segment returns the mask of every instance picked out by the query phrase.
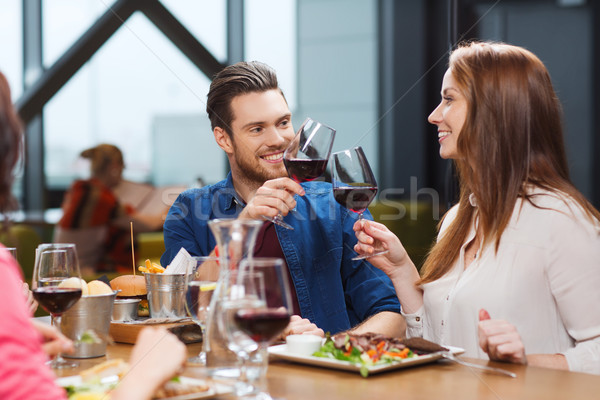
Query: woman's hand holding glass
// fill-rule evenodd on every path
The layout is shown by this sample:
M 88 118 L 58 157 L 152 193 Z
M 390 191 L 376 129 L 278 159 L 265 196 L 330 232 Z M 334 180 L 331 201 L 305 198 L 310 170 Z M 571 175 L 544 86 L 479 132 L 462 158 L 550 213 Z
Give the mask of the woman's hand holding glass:
M 410 259 L 406 251 L 397 236 L 384 225 L 377 222 L 363 219 L 356 222 L 353 228 L 358 241 L 354 248 L 357 253 L 372 258 L 368 261 L 389 275 L 400 265 Z M 376 254 L 379 250 L 377 249 L 385 249 L 385 253 Z

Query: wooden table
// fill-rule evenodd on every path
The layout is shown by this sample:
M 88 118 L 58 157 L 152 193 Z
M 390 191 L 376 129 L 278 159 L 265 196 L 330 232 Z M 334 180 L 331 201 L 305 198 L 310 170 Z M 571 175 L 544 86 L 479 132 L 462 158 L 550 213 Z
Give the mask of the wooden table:
M 267 376 L 270 393 L 273 397 L 290 400 L 303 399 L 337 399 L 350 400 L 407 398 L 412 400 L 427 399 L 493 400 L 526 399 L 586 400 L 600 398 L 600 376 L 501 363 L 493 363 L 481 360 L 467 359 L 472 362 L 504 368 L 516 373 L 518 378 L 511 378 L 465 367 L 446 361 L 369 376 L 366 379 L 355 373 L 306 366 L 275 360 L 270 363 Z M 92 359 L 81 359 L 79 369 L 55 371 L 58 376 L 72 375 L 107 359 L 122 358 L 127 360 L 133 346 L 125 344 L 116 344 L 108 347 L 106 356 Z M 194 377 L 203 377 L 203 371 L 199 368 L 188 368 L 183 375 Z M 188 345 L 188 355 L 194 355 L 199 352 L 201 344 Z

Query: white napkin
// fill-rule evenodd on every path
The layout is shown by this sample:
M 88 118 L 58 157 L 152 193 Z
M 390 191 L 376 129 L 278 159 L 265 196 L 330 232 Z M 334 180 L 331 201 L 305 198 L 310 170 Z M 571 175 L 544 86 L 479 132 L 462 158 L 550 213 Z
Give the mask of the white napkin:
M 176 256 L 172 261 L 169 266 L 165 269 L 164 274 L 191 274 L 194 270 L 196 262 L 192 256 L 182 247 L 179 251 Z

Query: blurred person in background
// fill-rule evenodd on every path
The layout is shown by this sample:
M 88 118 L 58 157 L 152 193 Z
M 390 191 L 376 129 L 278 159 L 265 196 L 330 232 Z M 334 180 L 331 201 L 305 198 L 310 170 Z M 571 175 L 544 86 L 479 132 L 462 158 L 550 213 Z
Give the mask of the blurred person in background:
M 546 67 L 534 54 L 523 48 L 501 43 L 474 43 L 460 46 L 450 54 L 449 67 L 443 79 L 440 105 L 429 115 L 429 122 L 437 126 L 441 157 L 454 160 L 459 173 L 461 192 L 459 203 L 448 211 L 441 224 L 438 239 L 419 274 L 397 237 L 383 225 L 371 222 L 356 224 L 357 252 L 368 254 L 381 245 L 390 252 L 370 258 L 371 263 L 385 272 L 393 280 L 408 325 L 407 336 L 422 336 L 435 342 L 465 348 L 465 356 L 600 374 L 600 214 L 570 182 L 564 144 L 560 104 Z
M 73 352 L 73 343 L 52 326 L 30 318 L 31 310 L 23 293 L 22 272 L 13 257 L 7 251 L 0 251 L 0 268 L 2 275 L 0 282 L 0 303 L 3 307 L 0 317 L 0 400 L 66 399 L 66 392 L 54 383 L 55 375 L 45 363 L 48 357 L 52 357 L 59 353 Z M 131 367 L 125 378 L 110 395 L 112 400 L 129 399 L 150 399 L 155 391 L 181 368 L 185 360 L 185 346 L 173 335 L 162 329 L 146 328 L 140 334 L 131 356 L 130 363 Z M 0 214 L 6 212 L 14 203 L 11 193 L 14 168 L 22 152 L 23 141 L 21 124 L 12 104 L 9 86 L 5 76 L 0 72 Z
M 54 232 L 54 242 L 71 243 L 76 244 L 83 275 L 93 272 L 131 271 L 131 247 L 130 222 L 133 221 L 134 227 L 136 233 L 158 230 L 162 227 L 163 218 L 169 207 L 165 205 L 164 212 L 152 215 L 139 214 L 132 206 L 120 202 L 114 191 L 122 180 L 122 174 L 125 166 L 121 149 L 110 144 L 101 144 L 81 152 L 81 157 L 90 160 L 91 175 L 90 179 L 75 181 L 65 196 L 62 206 L 63 215 Z

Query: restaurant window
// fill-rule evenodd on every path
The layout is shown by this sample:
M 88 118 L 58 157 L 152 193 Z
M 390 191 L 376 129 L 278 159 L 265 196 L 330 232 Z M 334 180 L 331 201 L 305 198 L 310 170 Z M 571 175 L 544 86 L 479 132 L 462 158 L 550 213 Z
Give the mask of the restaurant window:
M 19 98 L 22 92 L 22 70 L 23 52 L 22 48 L 23 44 L 22 39 L 22 2 L 19 0 L 7 0 L 2 2 L 2 12 L 0 12 L 0 47 L 2 50 L 0 53 L 0 70 L 7 78 L 11 88 L 13 101 Z
M 188 0 L 161 0 L 161 2 L 207 49 L 216 59 L 223 63 L 226 62 L 227 54 L 227 50 L 226 45 L 227 41 L 226 32 L 226 18 L 227 8 L 225 0 L 216 0 L 197 2 L 192 2 Z
M 23 90 L 23 53 L 22 30 L 23 17 L 22 16 L 22 0 L 6 0 L 2 2 L 2 9 L 0 13 L 0 50 L 0 70 L 6 77 L 10 86 L 13 103 L 21 96 Z M 13 193 L 19 201 L 22 197 L 22 175 L 23 171 L 22 164 L 17 167 L 16 174 L 16 178 L 13 188 Z
M 52 65 L 91 26 L 116 0 L 80 0 L 76 1 L 68 0 L 43 0 L 42 7 L 42 23 L 43 61 L 46 68 Z
M 78 159 L 79 153 L 84 149 L 102 142 L 114 143 L 123 150 L 126 166 L 124 173 L 125 179 L 156 184 L 193 185 L 198 177 L 209 181 L 216 178 L 200 176 L 204 171 L 196 171 L 195 161 L 204 160 L 211 169 L 203 168 L 208 172 L 225 170 L 223 157 L 215 157 L 214 141 L 205 118 L 205 98 L 210 82 L 143 14 L 136 12 L 126 22 L 49 102 L 44 109 L 45 149 L 45 171 L 48 188 L 67 188 L 75 178 L 88 176 L 87 164 Z M 169 165 L 174 173 L 168 174 L 166 181 L 162 168 Z M 44 35 L 66 34 L 58 28 L 56 32 L 46 30 Z M 201 5 L 197 5 L 193 11 L 200 13 Z M 51 14 L 59 19 L 61 14 Z M 59 22 L 50 25 L 59 27 Z
M 245 0 L 245 33 L 244 37 L 245 59 L 249 61 L 254 60 L 263 62 L 274 68 L 277 72 L 279 84 L 284 92 L 290 109 L 294 111 L 297 106 L 297 54 L 296 1 L 264 0 Z M 295 126 L 299 127 L 301 121 L 297 122 L 295 117 Z

